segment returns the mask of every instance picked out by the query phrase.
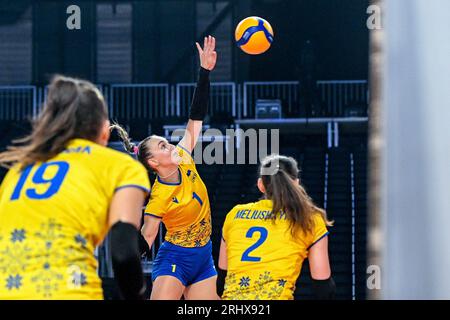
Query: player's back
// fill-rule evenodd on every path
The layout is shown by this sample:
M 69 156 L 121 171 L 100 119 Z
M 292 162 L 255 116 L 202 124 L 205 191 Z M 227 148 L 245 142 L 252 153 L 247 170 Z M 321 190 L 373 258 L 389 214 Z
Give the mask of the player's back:
M 319 214 L 314 216 L 314 232 L 298 233 L 296 237 L 292 236 L 289 221 L 284 213 L 272 214 L 273 204 L 271 200 L 262 200 L 260 201 L 236 206 L 228 214 L 223 229 L 223 236 L 227 249 L 228 270 L 223 299 L 292 299 L 296 281 L 300 273 L 303 261 L 307 256 L 309 247 L 327 233 L 325 222 Z
M 62 153 L 43 163 L 38 163 L 19 171 L 17 165 L 9 171 L 0 188 L 0 298 L 37 299 L 49 298 L 62 299 L 103 299 L 101 283 L 96 270 L 98 265 L 93 253 L 95 248 L 103 239 L 108 229 L 108 208 L 115 191 L 119 188 L 132 185 L 149 191 L 148 177 L 145 168 L 131 157 L 84 139 L 73 139 Z

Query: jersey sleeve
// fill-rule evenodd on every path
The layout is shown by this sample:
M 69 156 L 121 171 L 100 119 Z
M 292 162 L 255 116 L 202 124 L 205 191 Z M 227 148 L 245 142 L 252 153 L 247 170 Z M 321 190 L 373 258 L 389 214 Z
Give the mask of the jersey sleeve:
M 309 249 L 310 248 L 319 241 L 323 238 L 329 234 L 325 222 L 323 218 L 320 214 L 315 214 L 313 220 L 314 218 L 314 228 L 312 234 L 312 239 L 311 243 L 308 248 Z
M 124 188 L 129 188 L 129 187 L 141 189 L 143 192 L 149 193 L 151 188 L 149 179 L 147 171 L 144 166 L 137 161 L 129 157 L 124 159 L 126 160 L 121 161 L 120 169 L 114 174 L 115 182 L 115 187 L 114 192 Z
M 146 216 L 152 216 L 158 218 L 163 218 L 166 212 L 167 212 L 167 208 L 166 205 L 167 201 L 164 201 L 160 195 L 159 195 L 157 190 L 154 190 L 156 191 L 151 193 L 150 199 L 145 209 L 144 214 Z

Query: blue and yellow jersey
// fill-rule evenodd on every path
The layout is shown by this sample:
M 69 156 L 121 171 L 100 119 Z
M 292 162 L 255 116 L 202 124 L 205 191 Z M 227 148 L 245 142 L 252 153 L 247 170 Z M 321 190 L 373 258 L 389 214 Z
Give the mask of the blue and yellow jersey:
M 181 181 L 178 183 L 163 183 L 158 177 L 153 186 L 150 199 L 145 210 L 145 215 L 161 218 L 167 230 L 165 240 L 173 244 L 185 247 L 200 247 L 206 245 L 210 239 L 211 231 L 211 217 L 210 204 L 206 187 L 199 175 L 194 162 L 190 154 L 180 146 L 177 146 L 177 151 L 181 159 L 178 169 L 180 173 Z
M 97 274 L 98 263 L 94 256 L 94 248 L 100 244 L 108 230 L 108 209 L 114 193 L 121 188 L 136 187 L 148 192 L 151 186 L 145 168 L 129 156 L 83 139 L 73 139 L 63 152 L 46 162 L 34 164 L 19 172 L 17 165 L 10 169 L 0 187 L 0 299 L 104 299 L 101 282 Z
M 257 202 L 239 205 L 235 206 L 227 215 L 222 231 L 227 250 L 228 268 L 224 291 L 222 298 L 230 300 L 253 300 L 292 299 L 296 281 L 301 271 L 303 261 L 308 255 L 309 248 L 316 242 L 328 234 L 325 222 L 320 214 L 314 215 L 314 231 L 306 234 L 299 232 L 294 239 L 289 229 L 289 222 L 283 213 L 272 214 L 273 205 L 271 200 L 262 200 Z

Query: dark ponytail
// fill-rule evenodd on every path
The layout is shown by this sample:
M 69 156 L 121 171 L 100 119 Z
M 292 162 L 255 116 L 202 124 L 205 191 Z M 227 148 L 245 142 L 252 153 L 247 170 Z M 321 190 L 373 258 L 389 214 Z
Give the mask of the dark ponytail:
M 272 155 L 265 158 L 261 163 L 260 174 L 265 190 L 265 197 L 273 201 L 273 212 L 278 214 L 280 212 L 286 213 L 286 217 L 290 222 L 290 228 L 292 235 L 295 235 L 299 229 L 305 232 L 311 232 L 314 227 L 314 222 L 313 215 L 320 214 L 323 218 L 327 226 L 331 226 L 333 223 L 327 220 L 326 212 L 322 209 L 316 206 L 313 201 L 306 192 L 303 186 L 295 181 L 298 177 L 299 171 L 296 160 L 291 157 L 276 155 Z M 263 174 L 269 168 L 275 168 L 277 169 L 271 175 Z
M 133 153 L 137 155 L 138 153 L 137 145 L 134 144 L 131 140 L 127 131 L 117 123 L 115 122 L 110 126 L 110 130 L 114 130 L 115 129 L 121 140 L 125 150 L 130 153 Z
M 117 123 L 113 123 L 110 127 L 110 130 L 116 130 L 121 140 L 125 150 L 130 153 L 136 155 L 138 161 L 142 163 L 148 171 L 153 172 L 153 170 L 147 162 L 147 159 L 151 157 L 151 152 L 149 147 L 147 143 L 153 136 L 150 136 L 141 141 L 138 145 L 134 144 L 131 140 L 127 131 L 121 126 Z

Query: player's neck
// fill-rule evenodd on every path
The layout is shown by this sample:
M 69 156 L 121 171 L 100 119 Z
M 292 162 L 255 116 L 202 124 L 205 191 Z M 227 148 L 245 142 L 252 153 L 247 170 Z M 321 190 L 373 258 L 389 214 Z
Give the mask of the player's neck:
M 181 178 L 179 174 L 178 166 L 173 167 L 175 168 L 160 169 L 162 170 L 158 172 L 159 180 L 166 183 L 179 183 Z

